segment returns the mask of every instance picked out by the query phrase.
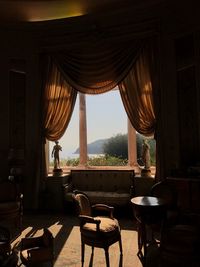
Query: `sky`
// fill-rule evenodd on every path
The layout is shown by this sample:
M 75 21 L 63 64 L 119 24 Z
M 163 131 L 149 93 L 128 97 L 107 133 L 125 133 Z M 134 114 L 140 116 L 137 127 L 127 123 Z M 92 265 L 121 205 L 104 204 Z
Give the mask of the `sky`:
M 86 95 L 86 102 L 87 124 L 87 136 L 88 144 L 96 140 L 101 139 L 108 138 L 120 133 L 122 134 L 127 133 L 127 118 L 126 113 L 124 109 L 120 95 L 118 90 L 114 90 L 103 94 L 95 95 Z M 79 99 L 77 96 L 77 99 L 73 114 L 68 127 L 64 135 L 59 141 L 59 143 L 62 147 L 62 151 L 60 154 L 60 158 L 68 158 L 79 146 Z M 54 143 L 50 142 L 50 154 Z

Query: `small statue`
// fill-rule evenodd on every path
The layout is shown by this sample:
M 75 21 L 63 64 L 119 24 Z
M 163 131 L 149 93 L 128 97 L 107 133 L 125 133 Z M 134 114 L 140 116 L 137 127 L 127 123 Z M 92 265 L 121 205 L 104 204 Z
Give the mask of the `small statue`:
M 62 151 L 62 147 L 60 146 L 58 141 L 55 141 L 55 144 L 52 151 L 52 157 L 54 157 L 54 169 L 60 169 L 60 164 L 59 151 Z
M 150 152 L 150 146 L 147 141 L 147 139 L 144 139 L 143 142 L 142 158 L 144 165 L 144 169 L 146 170 L 150 170 L 151 165 Z

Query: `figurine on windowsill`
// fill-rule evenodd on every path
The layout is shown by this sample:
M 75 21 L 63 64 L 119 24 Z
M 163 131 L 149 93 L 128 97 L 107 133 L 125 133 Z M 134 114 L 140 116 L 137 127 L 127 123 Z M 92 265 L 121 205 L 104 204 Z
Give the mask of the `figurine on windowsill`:
M 62 151 L 62 147 L 60 146 L 58 141 L 55 141 L 55 144 L 52 151 L 52 157 L 54 157 L 54 167 L 53 172 L 57 174 L 62 173 L 62 169 L 60 167 L 60 161 L 59 152 Z
M 144 167 L 141 172 L 142 176 L 149 176 L 147 177 L 151 176 L 151 171 L 150 169 L 151 165 L 150 150 L 150 145 L 148 143 L 147 139 L 144 139 L 143 141 L 142 158 L 144 165 Z

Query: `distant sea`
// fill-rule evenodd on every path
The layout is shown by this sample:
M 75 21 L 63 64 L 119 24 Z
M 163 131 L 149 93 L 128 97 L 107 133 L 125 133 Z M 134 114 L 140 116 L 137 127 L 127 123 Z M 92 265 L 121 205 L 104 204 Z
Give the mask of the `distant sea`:
M 63 155 L 61 154 L 60 153 L 60 158 L 63 159 L 72 159 L 79 158 L 79 154 L 73 153 L 68 153 Z M 104 154 L 88 154 L 88 157 L 92 158 L 102 156 L 104 156 Z

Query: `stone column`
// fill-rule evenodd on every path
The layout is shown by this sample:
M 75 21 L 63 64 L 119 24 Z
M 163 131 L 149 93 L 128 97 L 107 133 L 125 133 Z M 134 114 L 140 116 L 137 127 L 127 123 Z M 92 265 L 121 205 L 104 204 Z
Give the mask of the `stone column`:
M 137 161 L 137 151 L 136 136 L 136 132 L 131 123 L 129 119 L 127 119 L 128 129 L 128 155 L 129 165 L 130 167 L 134 167 L 138 166 Z
M 86 113 L 86 106 L 85 95 L 81 93 L 79 93 L 79 146 L 80 160 L 79 165 L 82 166 L 86 166 L 87 160 L 87 130 Z

